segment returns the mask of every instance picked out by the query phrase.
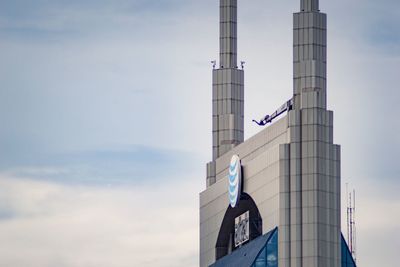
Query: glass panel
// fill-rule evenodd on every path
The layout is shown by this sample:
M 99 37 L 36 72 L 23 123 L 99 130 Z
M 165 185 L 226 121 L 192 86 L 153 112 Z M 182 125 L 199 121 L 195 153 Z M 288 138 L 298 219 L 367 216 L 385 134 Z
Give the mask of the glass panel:
M 257 257 L 252 267 L 277 267 L 278 265 L 278 230 L 275 230 L 275 231 L 270 238 L 265 246 Z
M 265 267 L 267 266 L 266 259 L 266 253 L 267 249 L 268 248 L 264 247 L 257 258 L 256 259 L 253 265 L 251 266 L 256 267 Z
M 267 244 L 267 266 L 270 267 L 277 267 L 278 265 L 278 231 L 276 230 L 270 239 Z
M 275 231 L 269 240 L 256 259 L 252 266 L 253 267 L 278 267 L 278 230 Z M 341 248 L 342 258 L 342 267 L 357 267 L 348 248 L 346 242 L 342 236 Z
M 256 259 L 252 267 L 278 267 L 278 230 L 275 231 L 269 240 Z M 342 262 L 342 267 L 357 267 L 348 248 L 346 242 L 342 236 L 341 248 Z
M 341 246 L 342 258 L 342 267 L 356 267 L 356 265 L 353 259 L 349 249 L 346 242 L 342 236 Z

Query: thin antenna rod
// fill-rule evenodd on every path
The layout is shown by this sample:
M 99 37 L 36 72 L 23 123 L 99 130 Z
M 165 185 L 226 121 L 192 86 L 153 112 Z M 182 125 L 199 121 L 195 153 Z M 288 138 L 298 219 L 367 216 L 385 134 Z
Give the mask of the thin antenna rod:
M 349 220 L 350 228 L 350 242 L 349 247 L 350 245 L 350 251 L 352 255 L 353 253 L 353 233 L 352 229 L 353 231 L 352 222 L 352 196 L 351 192 L 349 196 L 349 200 L 350 208 L 349 206 L 350 218 L 350 222 Z
M 349 245 L 350 241 L 349 235 L 350 233 L 349 216 L 349 204 L 348 199 L 349 195 L 348 190 L 348 183 L 346 183 L 346 202 L 347 220 L 346 219 L 347 223 L 347 242 Z
M 356 224 L 355 209 L 356 205 L 355 192 L 354 188 L 353 191 L 349 193 L 347 192 L 348 190 L 347 185 L 346 183 L 346 193 L 348 196 L 347 218 L 348 238 L 348 240 L 347 240 L 350 252 L 355 262 L 357 257 L 356 250 L 356 243 L 357 245 L 356 238 Z
M 353 192 L 353 230 L 354 234 L 353 249 L 353 257 L 355 261 L 357 260 L 356 247 L 356 218 L 355 220 L 356 212 L 356 194 L 354 189 Z

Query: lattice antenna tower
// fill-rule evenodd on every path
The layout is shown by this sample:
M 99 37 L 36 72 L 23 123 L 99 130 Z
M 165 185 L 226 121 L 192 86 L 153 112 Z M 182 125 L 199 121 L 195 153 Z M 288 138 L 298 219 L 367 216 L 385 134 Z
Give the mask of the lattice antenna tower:
M 355 218 L 356 210 L 356 199 L 355 190 L 353 190 L 353 191 L 349 193 L 347 192 L 348 199 L 347 212 L 347 239 L 350 251 L 355 262 L 357 259 L 356 246 L 357 248 L 356 236 L 357 238 L 356 225 L 356 216 Z M 346 192 L 347 190 L 347 184 L 346 186 Z

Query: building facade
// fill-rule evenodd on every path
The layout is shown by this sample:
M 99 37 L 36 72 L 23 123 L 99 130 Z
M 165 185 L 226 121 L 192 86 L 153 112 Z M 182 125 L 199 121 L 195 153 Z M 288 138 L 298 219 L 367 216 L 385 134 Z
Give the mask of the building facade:
M 220 0 L 220 54 L 219 67 L 213 70 L 213 115 L 212 119 L 213 153 L 212 161 L 207 164 L 206 190 L 200 193 L 200 267 L 233 266 L 325 267 L 356 266 L 341 235 L 340 170 L 340 146 L 333 143 L 333 112 L 327 109 L 327 48 L 327 21 L 326 14 L 319 12 L 319 0 L 301 0 L 300 11 L 293 16 L 293 95 L 287 113 L 278 120 L 244 142 L 244 71 L 238 68 L 237 59 L 237 0 Z

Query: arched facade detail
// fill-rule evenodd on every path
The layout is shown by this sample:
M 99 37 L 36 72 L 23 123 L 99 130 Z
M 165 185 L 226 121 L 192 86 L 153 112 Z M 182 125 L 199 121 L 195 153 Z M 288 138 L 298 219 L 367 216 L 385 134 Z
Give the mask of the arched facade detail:
M 236 249 L 234 245 L 235 218 L 236 218 L 249 210 L 249 225 L 250 241 L 262 235 L 262 219 L 259 211 L 257 206 L 252 198 L 247 193 L 242 193 L 237 207 L 233 208 L 229 205 L 226 211 L 220 229 L 215 249 L 216 251 L 216 260 L 217 260 L 229 254 Z

